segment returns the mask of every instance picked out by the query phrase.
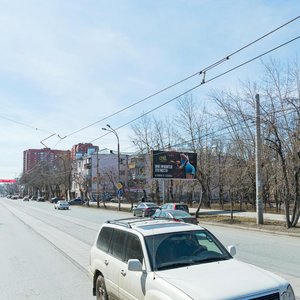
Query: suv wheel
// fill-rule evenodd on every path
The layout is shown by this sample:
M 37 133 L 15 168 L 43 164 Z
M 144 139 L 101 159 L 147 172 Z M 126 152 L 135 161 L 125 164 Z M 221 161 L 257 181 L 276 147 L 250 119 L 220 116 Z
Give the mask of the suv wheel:
M 100 275 L 97 277 L 96 284 L 96 299 L 99 300 L 108 300 L 105 284 L 105 283 L 104 279 L 102 275 Z

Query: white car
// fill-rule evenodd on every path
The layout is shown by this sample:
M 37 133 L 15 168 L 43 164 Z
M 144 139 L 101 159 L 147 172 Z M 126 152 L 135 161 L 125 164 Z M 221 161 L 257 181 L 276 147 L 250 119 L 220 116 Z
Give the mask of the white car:
M 234 246 L 229 246 L 227 250 L 214 235 L 204 228 L 196 225 L 173 221 L 130 218 L 121 220 L 109 221 L 101 226 L 90 253 L 90 270 L 93 280 L 93 294 L 96 298 L 105 300 L 109 299 L 182 300 L 218 299 L 269 300 L 295 300 L 295 296 L 291 285 L 284 279 L 276 275 L 252 265 L 238 261 L 232 257 L 236 252 Z
M 57 209 L 69 209 L 69 203 L 66 201 L 58 201 L 58 202 L 54 204 L 54 208 Z

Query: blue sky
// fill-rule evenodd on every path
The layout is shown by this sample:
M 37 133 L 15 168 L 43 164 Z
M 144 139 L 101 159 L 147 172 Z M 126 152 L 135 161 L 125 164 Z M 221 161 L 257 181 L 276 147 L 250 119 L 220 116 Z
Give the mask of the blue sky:
M 46 145 L 52 148 L 65 150 L 80 142 L 89 142 L 104 134 L 101 129 L 107 123 L 116 128 L 158 105 L 194 86 L 201 81 L 201 77 L 196 77 L 167 92 L 75 134 L 69 134 L 97 121 L 161 89 L 196 72 L 231 53 L 257 38 L 299 15 L 299 1 L 262 1 L 254 0 L 248 1 L 160 0 L 114 0 L 110 1 L 90 0 L 83 1 L 53 0 L 49 1 L 35 0 L 0 0 L 0 144 L 0 178 L 14 178 L 22 172 L 23 150 L 43 147 L 40 142 L 52 134 L 57 134 L 45 141 Z M 300 23 L 299 19 L 260 42 L 234 56 L 227 62 L 207 73 L 208 79 L 299 35 Z M 261 64 L 256 61 L 194 91 L 193 95 L 200 102 L 206 101 L 210 89 L 237 89 L 241 80 L 258 79 L 261 74 Z M 300 39 L 268 56 L 282 60 L 296 57 Z M 118 130 L 122 151 L 133 151 L 129 137 L 131 133 L 130 125 Z M 117 149 L 115 136 L 110 135 L 93 142 L 101 148 Z M 175 113 L 177 104 L 173 102 L 155 112 L 155 116 L 163 118 L 166 114 Z M 68 137 L 60 141 L 58 135 Z M 211 107 L 208 101 L 205 106 Z

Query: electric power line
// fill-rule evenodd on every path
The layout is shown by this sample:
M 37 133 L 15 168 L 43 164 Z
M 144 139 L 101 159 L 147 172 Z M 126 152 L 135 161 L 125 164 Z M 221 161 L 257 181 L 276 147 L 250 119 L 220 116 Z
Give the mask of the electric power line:
M 189 93 L 194 90 L 205 84 L 225 75 L 239 68 L 272 52 L 296 40 L 300 38 L 300 36 L 298 36 L 284 43 L 265 52 L 259 55 L 240 64 L 208 80 L 204 81 L 203 81 L 199 84 L 176 96 L 171 99 L 170 99 L 159 105 L 150 110 L 131 120 L 116 128 L 114 129 L 116 130 L 120 129 L 130 124 L 147 115 L 168 104 L 188 93 Z M 109 132 L 103 135 L 102 135 L 97 138 L 92 140 L 91 143 L 109 134 Z
M 267 33 L 258 38 L 242 47 L 221 59 L 205 68 L 178 81 L 142 99 L 135 102 L 130 105 L 123 108 L 99 120 L 92 123 L 73 132 L 67 135 L 66 137 L 68 137 L 99 123 L 120 113 L 139 104 L 172 88 L 175 86 L 180 84 L 197 75 L 204 74 L 209 70 L 210 70 L 221 64 L 226 61 L 231 57 L 261 40 L 272 34 L 282 28 L 295 21 L 300 18 L 300 16 L 298 16 Z

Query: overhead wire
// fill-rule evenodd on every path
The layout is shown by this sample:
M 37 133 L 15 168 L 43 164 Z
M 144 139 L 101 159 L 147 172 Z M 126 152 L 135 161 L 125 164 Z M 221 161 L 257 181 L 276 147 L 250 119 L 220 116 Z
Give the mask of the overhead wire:
M 199 84 L 195 86 L 165 102 L 158 106 L 157 106 L 136 118 L 135 118 L 128 122 L 114 129 L 116 130 L 120 129 L 134 122 L 148 114 L 160 108 L 190 92 L 198 88 L 202 85 L 212 81 L 245 65 L 257 59 L 278 49 L 300 38 L 300 36 L 298 36 L 290 40 L 261 54 L 220 74 L 208 80 L 203 81 Z M 198 74 L 201 74 L 201 71 L 187 77 L 180 81 L 145 98 L 137 102 L 133 103 L 133 104 L 106 117 L 83 128 L 65 136 L 62 138 L 58 135 L 60 139 L 55 145 L 55 148 L 59 142 L 64 139 L 76 133 L 94 125 L 133 106 L 146 100 L 184 81 Z M 239 52 L 260 40 L 270 34 L 292 22 L 299 18 L 300 16 L 295 18 L 268 33 L 256 40 L 243 47 L 229 55 L 229 57 Z M 216 66 L 225 60 L 223 59 L 202 70 L 206 71 Z M 111 133 L 112 132 L 107 132 L 107 133 L 97 138 L 90 141 L 93 142 Z
M 279 26 L 258 38 L 242 47 L 210 65 L 199 72 L 199 71 L 184 78 L 148 96 L 107 116 L 99 120 L 77 130 L 67 135 L 59 140 L 56 145 L 63 139 L 99 123 L 126 110 L 147 100 L 187 80 L 197 75 L 202 74 L 226 61 L 231 57 L 261 40 L 286 26 L 300 18 L 300 15 L 294 18 Z M 48 133 L 52 134 L 52 132 L 32 126 L 16 120 L 11 119 L 6 117 L 0 116 L 2 118 L 15 123 L 19 124 L 23 126 Z M 218 76 L 219 77 L 229 72 L 233 70 L 230 70 Z M 216 77 L 205 82 L 208 82 L 212 80 L 218 78 Z M 199 84 L 195 89 L 200 86 Z
M 37 127 L 21 122 L 7 117 L 3 116 L 0 115 L 0 118 L 4 119 L 17 124 L 33 129 L 36 131 L 39 131 L 47 133 L 53 133 L 47 130 L 41 129 Z
M 294 18 L 274 29 L 258 38 L 242 47 L 210 65 L 207 67 L 180 80 L 160 90 L 125 107 L 103 118 L 88 125 L 66 135 L 66 137 L 68 137 L 88 128 L 97 124 L 122 112 L 139 104 L 172 88 L 175 86 L 180 84 L 197 75 L 204 74 L 209 70 L 216 67 L 217 66 L 230 59 L 230 57 L 231 57 L 247 48 L 277 31 L 284 27 L 300 18 L 300 16 L 298 16 Z
M 226 71 L 204 82 L 202 81 L 201 83 L 173 98 L 152 109 L 136 118 L 135 118 L 128 122 L 120 126 L 115 129 L 116 130 L 120 129 L 132 123 L 150 113 L 164 106 L 173 101 L 194 90 L 202 85 L 212 81 L 241 67 L 261 57 L 278 49 L 300 38 L 300 36 L 297 37 L 292 39 L 287 42 L 286 42 L 263 53 L 257 56 Z M 91 142 L 91 143 L 111 133 L 110 131 L 99 137 L 89 142 Z M 62 140 L 66 138 L 68 136 L 66 136 L 62 138 L 60 136 L 60 140 L 56 143 L 54 147 Z M 50 150 L 48 154 L 50 154 Z
M 247 119 L 240 120 L 232 124 L 227 125 L 220 128 L 216 130 L 212 131 L 209 132 L 188 140 L 184 140 L 174 144 L 167 146 L 170 148 L 178 148 L 196 141 L 198 142 L 203 139 L 211 136 L 215 137 L 224 136 L 224 131 L 229 129 L 237 125 L 241 125 L 238 129 L 241 129 L 246 128 L 246 125 L 244 126 L 240 124 L 256 119 L 255 118 L 255 116 L 249 115 L 245 115 Z M 284 113 L 280 116 L 285 116 L 284 112 L 288 112 L 288 114 L 291 114 L 295 112 L 295 110 L 291 108 L 289 109 L 282 109 L 271 112 L 274 113 Z M 64 171 L 60 172 L 58 172 L 54 175 L 58 176 L 62 176 L 67 175 L 71 172 L 69 171 Z M 162 151 L 163 152 L 167 152 L 170 150 L 164 150 L 164 148 L 155 149 L 161 152 L 157 154 L 154 153 L 153 155 L 160 155 Z M 36 178 L 40 176 L 41 175 L 36 175 L 35 177 L 31 179 L 28 183 L 34 182 Z M 253 124 L 247 126 L 247 128 L 253 128 L 251 127 L 255 128 L 255 124 L 253 121 Z M 132 155 L 141 155 L 140 151 Z M 91 167 L 92 170 L 98 168 L 96 167 Z M 29 174 L 34 172 L 34 168 L 30 173 Z M 50 164 L 50 162 L 47 163 L 46 166 Z M 180 148 L 181 151 L 183 151 L 183 148 Z
M 226 71 L 215 76 L 208 80 L 200 82 L 199 84 L 174 97 L 157 106 L 150 110 L 131 120 L 116 128 L 114 130 L 118 130 L 134 122 L 164 106 L 188 93 L 189 93 L 194 90 L 205 84 L 206 84 L 231 72 L 264 56 L 282 47 L 300 38 L 300 36 L 298 36 L 294 38 L 261 54 L 256 56 L 255 57 L 244 62 Z M 100 136 L 90 141 L 91 143 L 110 134 L 110 132 L 107 132 L 107 133 Z

